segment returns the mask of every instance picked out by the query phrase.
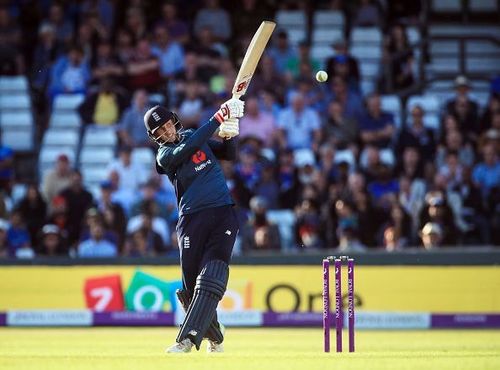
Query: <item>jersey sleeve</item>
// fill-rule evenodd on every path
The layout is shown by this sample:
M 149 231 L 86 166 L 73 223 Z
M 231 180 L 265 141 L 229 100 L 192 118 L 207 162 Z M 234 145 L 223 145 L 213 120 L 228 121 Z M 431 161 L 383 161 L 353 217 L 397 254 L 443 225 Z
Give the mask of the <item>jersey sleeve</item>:
M 231 161 L 236 159 L 236 154 L 237 138 L 232 138 L 228 140 L 223 140 L 222 142 L 215 140 L 211 139 L 207 142 L 209 146 L 218 160 L 229 160 Z
M 166 145 L 162 146 L 158 149 L 157 160 L 157 164 L 165 170 L 169 171 L 173 170 L 199 150 L 202 145 L 208 140 L 219 126 L 218 120 L 211 118 L 208 122 L 198 129 L 177 146 L 170 146 Z

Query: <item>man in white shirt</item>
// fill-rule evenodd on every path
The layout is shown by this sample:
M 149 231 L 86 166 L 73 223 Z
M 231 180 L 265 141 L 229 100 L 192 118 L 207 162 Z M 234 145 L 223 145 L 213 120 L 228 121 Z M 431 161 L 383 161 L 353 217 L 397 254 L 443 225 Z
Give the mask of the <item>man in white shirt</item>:
M 278 126 L 280 129 L 280 139 L 283 147 L 289 146 L 293 149 L 302 149 L 306 148 L 310 149 L 319 143 L 321 136 L 321 124 L 318 114 L 312 109 L 305 106 L 305 100 L 302 93 L 297 92 L 292 95 L 290 99 L 290 105 L 282 110 L 278 117 Z
M 131 148 L 126 146 L 120 148 L 118 158 L 109 164 L 107 171 L 110 173 L 114 171 L 119 175 L 119 190 L 126 190 L 134 193 L 139 190 L 139 186 L 147 180 L 147 173 L 140 164 L 131 162 Z

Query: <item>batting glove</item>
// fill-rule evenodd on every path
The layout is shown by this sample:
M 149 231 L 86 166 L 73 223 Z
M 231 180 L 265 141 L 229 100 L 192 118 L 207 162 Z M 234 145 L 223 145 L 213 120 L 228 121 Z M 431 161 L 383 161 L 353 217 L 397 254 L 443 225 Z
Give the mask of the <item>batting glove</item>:
M 220 124 L 221 124 L 228 119 L 233 118 L 239 118 L 243 116 L 244 112 L 244 102 L 238 99 L 232 98 L 221 105 L 220 109 L 216 112 L 214 116 Z
M 226 139 L 230 139 L 238 135 L 239 135 L 239 119 L 235 118 L 230 118 L 226 120 L 219 126 L 219 130 L 218 135 L 223 138 Z

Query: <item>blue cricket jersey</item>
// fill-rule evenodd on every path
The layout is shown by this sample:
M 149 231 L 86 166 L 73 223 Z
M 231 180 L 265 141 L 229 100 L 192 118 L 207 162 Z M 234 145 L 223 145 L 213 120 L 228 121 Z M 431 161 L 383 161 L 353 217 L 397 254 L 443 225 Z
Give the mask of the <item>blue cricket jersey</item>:
M 174 143 L 167 143 L 160 146 L 156 159 L 158 172 L 167 175 L 175 188 L 178 203 L 179 215 L 191 214 L 204 209 L 235 204 L 231 196 L 221 167 L 218 161 L 219 159 L 234 160 L 236 155 L 236 140 L 232 139 L 221 142 L 209 139 L 219 126 L 218 122 L 213 118 L 196 130 L 187 130 L 180 133 L 180 139 Z

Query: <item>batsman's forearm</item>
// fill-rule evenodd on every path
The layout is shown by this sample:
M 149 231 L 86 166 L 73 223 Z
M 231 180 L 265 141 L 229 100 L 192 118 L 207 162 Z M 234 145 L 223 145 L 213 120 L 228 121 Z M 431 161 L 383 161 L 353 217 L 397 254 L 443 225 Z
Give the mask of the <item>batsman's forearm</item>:
M 237 149 L 236 151 L 238 141 L 236 137 L 227 140 L 223 140 L 224 149 L 223 154 L 224 159 L 227 160 L 232 161 L 236 159 L 237 155 Z

